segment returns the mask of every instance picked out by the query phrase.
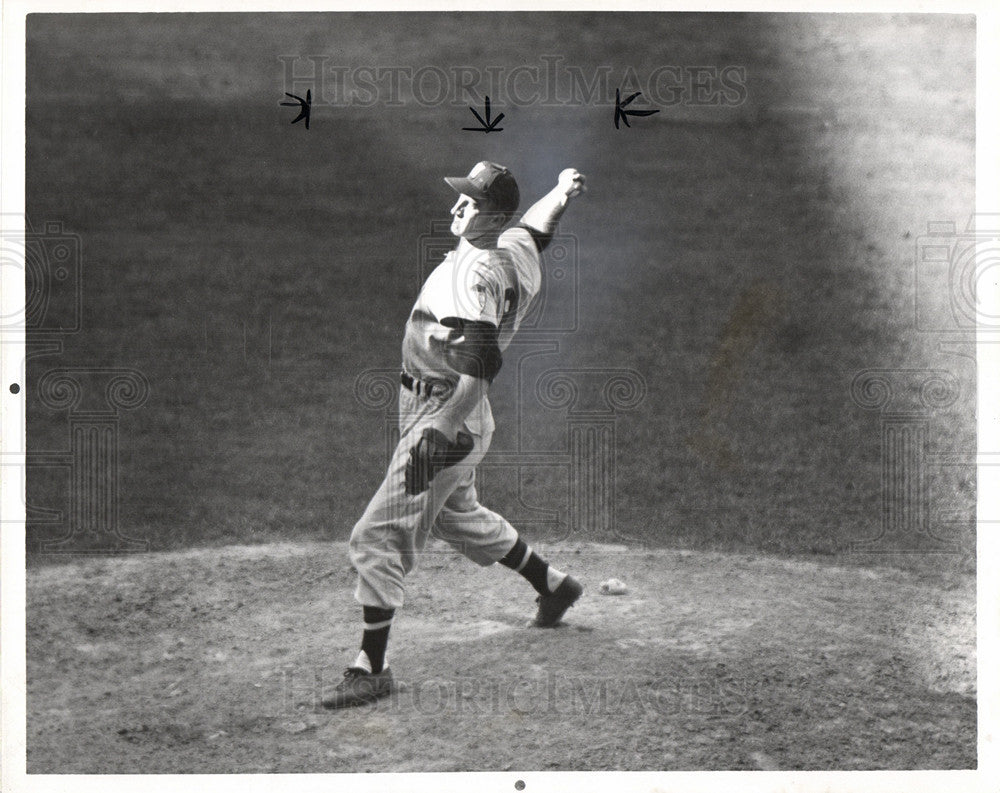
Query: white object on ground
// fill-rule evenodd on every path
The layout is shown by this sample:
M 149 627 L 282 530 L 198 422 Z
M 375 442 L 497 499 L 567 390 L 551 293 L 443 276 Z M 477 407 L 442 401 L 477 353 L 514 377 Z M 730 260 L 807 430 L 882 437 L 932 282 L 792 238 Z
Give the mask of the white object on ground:
M 623 595 L 628 593 L 628 587 L 624 582 L 616 578 L 610 578 L 600 584 L 600 590 L 603 595 Z

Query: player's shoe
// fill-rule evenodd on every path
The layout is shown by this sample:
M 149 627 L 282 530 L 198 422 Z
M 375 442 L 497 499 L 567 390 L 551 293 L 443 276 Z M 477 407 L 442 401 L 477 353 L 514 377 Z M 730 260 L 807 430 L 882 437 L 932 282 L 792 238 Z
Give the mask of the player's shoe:
M 386 666 L 381 672 L 373 673 L 359 667 L 349 667 L 344 674 L 344 678 L 334 689 L 333 693 L 321 701 L 323 707 L 329 709 L 339 709 L 357 706 L 371 703 L 390 694 L 392 690 L 393 680 L 390 669 Z
M 583 593 L 583 586 L 571 576 L 567 575 L 554 592 L 548 595 L 539 595 L 536 599 L 538 610 L 533 625 L 544 628 L 555 627 L 569 608 L 574 605 Z

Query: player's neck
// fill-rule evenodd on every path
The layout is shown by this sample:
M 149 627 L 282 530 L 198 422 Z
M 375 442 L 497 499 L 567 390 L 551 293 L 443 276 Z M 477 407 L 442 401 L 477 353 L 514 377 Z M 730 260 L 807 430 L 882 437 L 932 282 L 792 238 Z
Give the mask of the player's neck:
M 463 244 L 482 250 L 492 250 L 497 248 L 499 237 L 502 231 L 498 230 L 493 232 L 488 232 L 471 240 L 465 237 L 461 237 L 460 245 Z

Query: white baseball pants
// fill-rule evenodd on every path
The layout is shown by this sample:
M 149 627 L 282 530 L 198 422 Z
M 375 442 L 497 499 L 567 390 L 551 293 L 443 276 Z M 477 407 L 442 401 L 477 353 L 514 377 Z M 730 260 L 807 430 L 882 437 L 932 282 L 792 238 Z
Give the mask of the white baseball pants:
M 398 609 L 404 602 L 404 578 L 414 567 L 429 535 L 440 538 L 481 566 L 489 566 L 502 559 L 513 546 L 518 536 L 516 530 L 501 516 L 478 503 L 475 485 L 475 469 L 489 448 L 493 433 L 493 422 L 488 400 L 484 399 L 461 428 L 473 437 L 474 449 L 460 464 L 438 471 L 428 490 L 416 496 L 405 493 L 404 477 L 409 454 L 425 427 L 429 426 L 444 403 L 437 397 L 421 397 L 401 387 L 399 406 L 400 437 L 383 482 L 352 531 L 350 542 L 350 560 L 359 574 L 354 598 L 363 605 Z

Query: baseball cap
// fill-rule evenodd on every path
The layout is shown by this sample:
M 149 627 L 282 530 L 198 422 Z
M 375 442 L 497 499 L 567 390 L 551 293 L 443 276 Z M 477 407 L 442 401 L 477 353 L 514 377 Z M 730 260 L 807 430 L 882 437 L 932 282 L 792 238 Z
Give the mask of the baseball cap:
M 467 177 L 445 177 L 444 181 L 457 192 L 480 200 L 487 199 L 501 212 L 513 215 L 519 204 L 519 190 L 515 179 L 508 169 L 498 164 L 487 161 L 481 161 L 474 166 Z

